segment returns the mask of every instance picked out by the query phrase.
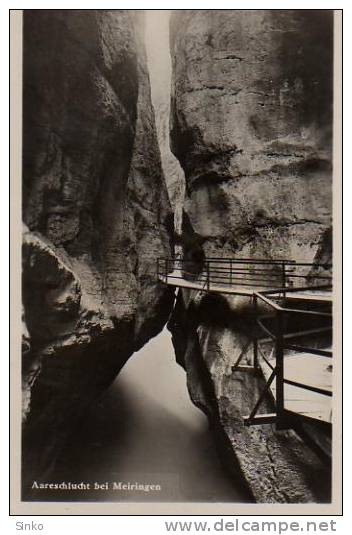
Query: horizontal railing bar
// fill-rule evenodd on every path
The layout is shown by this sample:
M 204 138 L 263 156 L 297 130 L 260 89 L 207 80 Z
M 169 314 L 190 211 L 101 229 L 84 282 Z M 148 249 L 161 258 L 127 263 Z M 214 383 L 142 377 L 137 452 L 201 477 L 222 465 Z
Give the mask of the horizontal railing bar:
M 210 276 L 222 278 L 230 278 L 231 272 L 233 276 L 240 275 L 236 278 L 242 279 L 248 277 L 255 278 L 262 275 L 259 280 L 275 280 L 279 278 L 283 275 L 280 273 L 276 273 L 270 272 L 270 276 L 266 276 L 260 273 L 242 272 L 227 271 L 217 270 L 209 270 Z M 207 275 L 206 271 L 202 271 L 199 275 Z M 198 275 L 194 271 L 193 274 Z
M 197 274 L 189 272 L 184 272 L 184 275 L 186 275 L 194 277 L 194 282 L 208 280 L 208 277 L 206 273 Z M 223 276 L 219 275 L 209 276 L 209 280 L 214 282 L 215 281 L 220 281 L 229 284 L 231 284 L 228 277 Z M 234 280 L 237 281 L 244 281 L 251 282 L 251 280 L 255 280 L 259 281 L 268 282 L 268 280 L 266 279 L 252 279 L 248 281 L 244 278 L 239 278 L 235 277 Z M 182 279 L 185 278 L 181 275 L 174 275 L 170 272 L 169 277 L 170 278 Z
M 212 276 L 221 275 L 222 277 L 229 278 L 231 275 L 234 276 L 238 275 L 239 277 L 237 278 L 243 278 L 247 277 L 254 278 L 260 276 L 260 281 L 261 279 L 270 280 L 274 280 L 280 278 L 280 275 L 282 278 L 282 273 L 275 273 L 271 272 L 267 274 L 260 273 L 242 272 L 233 272 L 235 271 L 230 272 L 230 271 L 226 272 L 218 270 L 210 270 L 210 275 Z
M 282 293 L 287 297 L 287 293 L 300 291 L 305 290 L 310 290 L 323 289 L 332 288 L 329 286 L 324 286 L 322 287 L 307 287 L 293 288 L 283 288 L 272 290 L 263 290 L 260 292 L 254 292 L 254 295 L 276 310 L 285 312 L 290 313 L 290 312 L 294 313 L 303 314 L 331 317 L 331 313 L 320 312 L 316 311 L 311 311 L 300 309 L 295 309 L 291 308 L 283 307 L 277 304 L 265 296 Z M 306 295 L 309 297 L 309 294 Z
M 278 271 L 266 270 L 254 270 L 248 269 L 236 270 L 216 268 L 210 268 L 210 275 L 214 277 L 214 274 L 225 274 L 225 278 L 235 275 L 245 275 L 252 278 L 256 275 L 263 275 L 267 274 L 271 276 L 266 278 L 266 280 L 274 280 L 278 278 L 282 277 L 282 272 Z M 288 281 L 292 278 L 316 280 L 332 280 L 331 276 L 311 276 L 291 274 L 286 271 L 286 277 Z
M 226 284 L 234 286 L 243 284 L 247 286 L 250 286 L 264 288 L 273 288 L 274 283 L 269 280 L 257 278 L 258 279 L 235 278 L 231 280 L 227 278 L 219 277 L 209 277 L 209 281 L 220 284 Z M 261 284 L 255 284 L 259 282 Z
M 235 280 L 244 281 L 248 280 L 249 282 L 254 281 L 261 281 L 268 282 L 272 281 L 277 282 L 279 281 L 277 280 L 280 276 L 269 278 L 270 277 L 260 278 L 253 276 L 253 277 L 249 279 L 246 277 L 238 277 L 234 276 L 233 275 L 232 280 L 237 281 Z M 218 274 L 214 274 L 210 273 L 210 279 L 213 280 L 229 280 L 230 277 L 228 276 Z M 207 275 L 203 274 L 199 276 L 205 276 Z
M 282 336 L 284 340 L 288 340 L 292 339 L 306 336 L 310 335 L 319 334 L 326 332 L 332 331 L 332 326 L 328 326 L 330 327 L 326 327 L 296 332 L 283 334 Z M 268 339 L 264 338 L 259 340 L 262 343 L 266 343 L 272 339 Z
M 228 268 L 216 266 L 214 268 L 210 266 L 210 271 L 214 273 L 223 273 L 230 274 L 228 273 L 239 274 L 251 274 L 255 275 L 256 274 L 266 273 L 274 275 L 282 275 L 282 271 L 280 270 L 266 269 L 253 269 L 249 268 L 245 269 L 244 267 L 240 269 L 231 269 L 229 266 Z
M 283 337 L 284 340 L 289 339 L 300 337 L 302 337 L 315 334 L 320 334 L 324 332 L 327 332 L 332 330 L 332 326 L 326 326 L 328 327 L 324 327 L 297 332 L 284 334 Z
M 210 275 L 210 281 L 213 282 L 217 281 L 223 284 L 233 285 L 234 282 L 239 285 L 241 285 L 239 281 L 243 282 L 244 280 L 244 285 L 265 288 L 270 288 L 270 290 L 264 290 L 260 293 L 267 293 L 268 296 L 274 293 L 272 289 L 274 283 L 279 281 L 275 278 L 276 279 L 266 278 L 254 278 L 248 279 L 244 277 L 232 277 L 232 281 L 229 277 L 218 275 Z M 207 274 L 199 274 L 188 272 L 183 272 L 183 274 L 177 275 L 173 274 L 172 272 L 168 272 L 168 278 L 172 279 L 176 279 L 183 280 L 187 275 L 194 278 L 194 282 L 200 282 L 208 279 Z M 274 291 L 276 293 L 287 293 L 291 288 L 283 288 Z M 304 287 L 305 290 L 312 290 L 316 289 L 316 287 Z M 262 281 L 264 284 L 253 284 L 252 281 Z M 166 274 L 159 270 L 159 275 L 163 276 Z M 286 308 L 279 307 L 283 310 Z M 292 309 L 285 309 L 289 311 Z M 306 297 L 309 297 L 308 293 Z M 266 300 L 267 303 L 270 300 Z M 304 312 L 299 310 L 297 311 Z
M 332 276 L 330 275 L 322 276 L 324 275 L 308 275 L 310 274 L 302 275 L 292 274 L 288 274 L 287 277 L 289 278 L 293 278 L 318 279 L 325 279 L 332 280 Z
M 272 344 L 273 342 L 273 338 L 271 337 L 269 338 L 258 338 L 258 348 L 260 344 Z M 294 336 L 291 337 L 293 338 L 297 338 L 301 337 L 296 333 L 293 333 L 296 335 Z M 285 335 L 283 335 L 284 340 L 289 340 L 292 338 L 285 338 Z M 305 334 L 301 335 L 304 336 L 304 335 Z
M 273 286 L 270 284 L 256 284 L 249 281 L 243 283 L 240 282 L 232 283 L 228 280 L 222 280 L 221 285 L 214 282 L 214 278 L 210 278 L 210 283 L 212 283 L 216 286 L 217 284 L 219 287 L 223 285 L 230 286 L 242 286 L 251 287 L 266 288 L 270 288 Z M 190 282 L 199 283 L 206 282 L 208 279 L 206 275 L 199 275 L 197 278 Z M 170 274 L 168 274 L 168 279 L 185 280 L 184 277 Z M 245 279 L 237 279 L 242 281 Z M 193 274 L 188 274 L 189 275 L 195 276 Z M 263 281 L 266 283 L 268 281 Z
M 231 286 L 242 286 L 251 287 L 266 288 L 268 287 L 269 288 L 273 285 L 267 284 L 256 284 L 251 282 L 251 281 L 242 282 L 237 282 L 237 280 L 236 279 L 235 283 L 229 281 L 225 281 L 221 284 L 223 284 Z M 212 279 L 210 279 L 210 282 L 212 282 Z M 240 280 L 244 280 L 242 279 L 237 279 Z M 268 282 L 266 281 L 265 281 L 263 282 Z
M 229 273 L 229 272 L 236 273 L 262 273 L 281 274 L 283 270 L 276 270 L 272 269 L 260 268 L 255 267 L 254 269 L 251 267 L 241 266 L 240 269 L 231 268 L 231 266 L 227 267 L 214 265 L 213 267 L 210 263 L 209 267 L 212 272 L 216 272 Z M 288 270 L 286 268 L 285 272 L 288 278 L 297 278 L 320 279 L 324 279 L 332 280 L 332 275 L 297 274 L 294 269 Z M 187 261 L 180 263 L 180 269 L 185 264 L 192 264 L 192 261 Z M 275 264 L 273 267 L 282 267 Z M 173 266 L 178 265 L 175 261 Z
M 265 294 L 267 295 L 285 292 L 286 293 L 291 293 L 298 292 L 304 290 L 312 290 L 331 289 L 333 285 L 327 284 L 322 284 L 324 285 L 310 286 L 301 286 L 297 287 L 281 288 L 274 289 L 270 291 L 266 291 Z
M 300 388 L 318 393 L 324 395 L 328 396 L 332 396 L 332 392 L 328 390 L 301 383 L 284 378 L 284 383 L 287 384 Z
M 265 264 L 274 265 L 281 264 L 308 267 L 310 266 L 315 267 L 327 268 L 331 269 L 333 266 L 329 263 L 303 262 L 298 262 L 294 260 L 288 259 L 270 259 L 252 258 L 214 257 L 205 257 L 204 260 L 209 262 L 230 263 L 240 263 Z M 183 262 L 192 261 L 191 259 L 180 258 L 166 257 L 158 257 L 159 261 L 179 262 Z
M 283 308 L 281 310 L 285 313 L 293 313 L 305 315 L 309 315 L 323 317 L 332 317 L 332 314 L 328 312 L 324 312 L 301 309 Z
M 297 263 L 293 260 L 289 260 L 269 259 L 264 259 L 242 258 L 233 258 L 205 257 L 206 262 L 207 261 L 218 262 L 225 262 L 242 263 L 246 262 L 247 263 L 272 264 L 295 264 Z M 316 265 L 318 264 L 313 264 Z
M 313 348 L 304 346 L 300 346 L 293 344 L 284 344 L 284 348 L 287 349 L 303 353 L 307 353 L 315 355 L 322 356 L 329 358 L 332 358 L 332 351 L 319 349 L 317 348 Z
M 175 275 L 170 272 L 169 274 L 168 272 L 168 278 L 171 279 L 175 279 L 184 280 L 184 277 L 181 275 Z M 185 274 L 190 276 L 195 274 L 186 273 Z
M 224 258 L 206 257 L 202 261 L 207 262 L 214 264 L 218 263 L 221 264 L 225 263 L 226 264 L 241 264 L 264 265 L 296 265 L 295 261 L 273 260 L 245 259 Z M 192 259 L 186 259 L 160 258 L 161 261 L 176 262 L 180 263 L 185 262 L 192 262 Z M 312 264 L 312 266 L 317 266 L 317 264 Z
M 313 262 L 311 263 L 299 262 L 295 262 L 295 265 L 298 266 L 309 266 L 318 267 L 331 268 L 333 267 L 332 264 L 318 263 Z
M 290 333 L 285 334 L 281 337 L 285 340 L 287 340 L 314 334 L 318 334 L 324 332 L 332 331 L 332 327 L 325 327 L 327 328 L 322 328 L 309 330 L 300 332 Z M 271 332 L 262 322 L 261 320 L 257 319 L 258 325 L 267 333 L 271 340 L 276 340 L 276 335 Z M 318 351 L 310 348 L 304 348 L 306 353 L 314 353 L 314 351 Z M 285 348 L 288 349 L 292 348 L 296 346 L 285 344 Z M 269 341 L 266 339 L 261 339 L 259 343 L 266 343 Z M 323 357 L 324 356 L 330 357 L 330 355 L 324 353 Z M 323 354 L 321 353 L 315 353 L 318 354 Z M 320 352 L 324 350 L 319 350 Z

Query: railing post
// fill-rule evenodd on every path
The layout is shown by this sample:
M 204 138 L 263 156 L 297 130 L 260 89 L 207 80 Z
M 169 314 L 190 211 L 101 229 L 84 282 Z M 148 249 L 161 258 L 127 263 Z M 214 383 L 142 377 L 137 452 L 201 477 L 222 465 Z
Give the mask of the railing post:
M 232 286 L 232 259 L 230 259 L 230 286 Z
M 210 287 L 210 276 L 209 261 L 206 261 L 207 280 L 207 290 L 209 293 Z
M 167 285 L 168 279 L 168 260 L 166 257 L 165 262 L 165 281 Z
M 253 367 L 258 370 L 258 339 L 256 334 L 254 331 L 253 346 Z M 254 320 L 255 322 L 258 314 L 258 308 L 257 297 L 255 294 L 253 297 Z
M 282 288 L 285 289 L 286 287 L 286 266 L 285 262 L 282 262 Z M 283 293 L 283 297 L 286 297 L 286 294 L 284 290 Z
M 276 399 L 277 419 L 279 428 L 284 428 L 284 383 L 284 362 L 283 327 L 284 329 L 283 320 L 283 312 L 278 310 L 276 318 L 276 346 L 275 350 L 276 364 Z

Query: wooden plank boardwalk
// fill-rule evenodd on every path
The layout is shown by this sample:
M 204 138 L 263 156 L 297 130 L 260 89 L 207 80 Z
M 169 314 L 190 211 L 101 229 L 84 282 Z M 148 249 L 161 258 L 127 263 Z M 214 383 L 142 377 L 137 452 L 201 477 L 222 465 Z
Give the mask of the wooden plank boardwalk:
M 176 270 L 169 274 L 167 278 L 163 275 L 159 275 L 158 277 L 160 281 L 168 285 L 182 288 L 186 288 L 194 290 L 207 291 L 215 293 L 220 293 L 237 295 L 252 296 L 253 294 L 253 288 L 249 286 L 235 286 L 225 285 L 227 286 L 211 283 L 210 282 L 209 289 L 207 289 L 206 280 L 195 280 L 193 281 L 183 278 L 181 271 Z M 265 289 L 264 287 L 262 288 L 258 288 L 258 291 Z
M 284 359 L 284 378 L 311 386 L 325 389 L 332 392 L 332 359 L 315 355 L 290 351 L 286 351 Z M 328 423 L 332 423 L 332 397 L 321 394 L 288 384 L 284 384 L 284 408 L 301 415 Z M 261 361 L 260 366 L 267 381 L 272 371 L 265 361 Z M 276 386 L 275 379 L 271 386 L 271 391 L 274 401 L 276 398 Z M 275 359 L 269 360 L 275 366 Z
M 236 286 L 235 284 L 231 285 L 222 285 L 211 282 L 207 288 L 206 274 L 204 272 L 197 280 L 189 280 L 184 278 L 181 270 L 174 270 L 173 272 L 169 273 L 167 277 L 164 275 L 158 275 L 159 280 L 164 283 L 171 286 L 209 292 L 245 296 L 251 297 L 253 293 L 268 290 L 268 286 L 256 286 L 246 285 Z M 294 293 L 287 293 L 285 299 L 295 301 L 299 300 L 301 301 L 305 300 L 309 301 L 328 302 L 332 302 L 332 292 L 327 290 L 315 290 L 311 288 Z
M 283 358 L 284 379 L 283 386 L 283 394 L 284 410 L 310 419 L 317 420 L 328 424 L 332 424 L 332 397 L 328 395 L 284 382 L 288 380 L 310 387 L 332 392 L 332 359 L 321 355 L 302 351 L 297 352 L 285 347 Z M 275 286 L 268 291 L 268 281 L 259 278 L 260 284 L 255 284 L 248 276 L 242 278 L 242 273 L 247 273 L 242 270 L 241 275 L 234 280 L 229 276 L 227 285 L 211 281 L 211 273 L 204 271 L 192 280 L 184 278 L 183 270 L 175 269 L 166 275 L 158 271 L 158 277 L 160 281 L 170 286 L 205 292 L 252 297 L 257 293 L 263 292 L 270 300 L 270 296 L 283 297 L 281 290 L 275 292 Z M 287 311 L 294 308 L 294 304 L 300 302 L 299 309 L 304 302 L 304 308 L 300 311 L 309 310 L 311 305 L 332 303 L 332 290 L 327 286 L 319 288 L 310 287 L 302 287 L 295 290 L 290 280 L 284 297 Z M 276 364 L 275 357 L 270 357 L 268 365 L 263 358 L 258 360 L 266 383 L 268 381 Z M 276 378 L 269 387 L 269 392 L 276 402 Z M 332 348 L 324 348 L 330 352 Z M 295 309 L 290 312 L 299 312 Z

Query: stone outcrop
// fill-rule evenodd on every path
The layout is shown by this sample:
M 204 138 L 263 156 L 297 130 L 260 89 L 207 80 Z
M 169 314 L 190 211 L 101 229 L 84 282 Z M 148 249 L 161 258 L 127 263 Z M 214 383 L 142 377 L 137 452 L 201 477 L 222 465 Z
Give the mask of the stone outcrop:
M 142 43 L 143 21 L 141 15 L 126 11 L 41 10 L 24 12 L 23 218 L 25 223 L 23 247 L 23 418 L 23 483 L 48 472 L 54 464 L 60 445 L 66 440 L 67 432 L 90 402 L 111 383 L 128 358 L 163 328 L 172 307 L 173 293 L 156 281 L 156 257 L 170 255 L 173 218 L 161 166 L 144 47 Z
M 170 37 L 173 68 L 171 123 L 172 149 L 184 169 L 186 180 L 185 210 L 193 238 L 185 234 L 184 244 L 195 243 L 197 257 L 291 258 L 305 262 L 331 261 L 331 215 L 332 57 L 332 13 L 328 11 L 273 10 L 193 11 L 173 12 Z M 250 412 L 258 396 L 261 379 L 232 370 L 236 359 L 251 337 L 251 316 L 247 300 L 225 297 L 211 298 L 184 290 L 180 294 L 170 324 L 178 361 L 187 369 L 190 394 L 194 402 L 208 413 L 226 445 L 234 454 L 258 502 L 297 502 L 330 501 L 330 472 L 292 431 L 276 431 L 271 425 L 244 429 L 242 417 Z

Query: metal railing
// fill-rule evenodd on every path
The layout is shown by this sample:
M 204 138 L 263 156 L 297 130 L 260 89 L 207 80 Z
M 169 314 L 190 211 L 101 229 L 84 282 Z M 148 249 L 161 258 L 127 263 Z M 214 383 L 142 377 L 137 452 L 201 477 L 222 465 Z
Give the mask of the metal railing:
M 290 288 L 297 287 L 301 288 L 330 286 L 332 282 L 331 269 L 331 264 L 318 264 L 297 262 L 293 260 L 281 259 L 274 260 L 246 258 L 224 258 L 208 257 L 199 262 L 182 258 L 157 258 L 157 275 L 163 282 L 177 285 L 177 280 L 187 280 L 199 284 L 206 291 L 215 290 L 220 287 L 230 288 L 237 287 L 254 288 L 252 290 L 280 288 L 283 293 Z
M 256 374 L 261 373 L 261 358 L 269 368 L 271 373 L 266 381 L 264 388 L 250 415 L 244 419 L 246 425 L 254 425 L 268 423 L 276 423 L 278 428 L 285 429 L 293 426 L 293 422 L 305 416 L 285 409 L 285 384 L 310 391 L 323 396 L 331 396 L 333 392 L 320 387 L 285 378 L 284 371 L 284 362 L 285 352 L 292 351 L 303 354 L 315 355 L 331 358 L 333 352 L 307 344 L 301 345 L 296 341 L 305 337 L 322 336 L 332 332 L 331 317 L 331 309 L 322 311 L 321 307 L 332 307 L 328 297 L 320 296 L 314 303 L 313 294 L 323 291 L 331 292 L 332 286 L 331 264 L 317 264 L 284 259 L 224 258 L 208 257 L 199 262 L 182 258 L 158 258 L 157 263 L 157 273 L 159 280 L 167 284 L 177 285 L 178 280 L 195 282 L 195 287 L 206 292 L 222 292 L 229 288 L 246 287 L 248 294 L 253 300 L 254 311 L 253 315 L 258 332 L 252 332 L 252 337 L 241 351 L 232 367 L 233 370 L 251 371 Z M 258 410 L 269 393 L 273 394 L 272 384 L 275 379 L 275 414 L 258 414 Z M 271 324 L 267 325 L 260 310 L 264 306 L 269 307 Z M 253 351 L 250 365 L 241 365 L 241 361 L 247 356 L 252 343 Z M 297 318 L 304 318 L 303 325 L 291 331 L 286 328 L 289 323 L 298 324 Z M 272 346 L 272 359 L 265 355 L 263 346 L 270 342 Z M 295 293 L 299 299 L 296 308 L 286 305 L 291 302 Z M 304 295 L 305 290 L 310 290 L 309 294 Z
M 298 418 L 307 418 L 307 416 L 287 410 L 285 406 L 285 385 L 290 385 L 326 396 L 333 396 L 330 390 L 286 378 L 284 371 L 286 351 L 294 351 L 302 354 L 317 355 L 332 359 L 332 351 L 311 346 L 294 343 L 296 339 L 315 336 L 330 335 L 332 331 L 332 315 L 330 311 L 298 309 L 282 306 L 275 301 L 280 295 L 280 290 L 270 290 L 262 292 L 257 292 L 253 294 L 254 313 L 261 332 L 265 334 L 265 338 L 258 335 L 254 341 L 253 362 L 254 368 L 260 369 L 259 359 L 262 359 L 271 371 L 270 375 L 250 415 L 244 419 L 246 425 L 253 425 L 267 423 L 276 423 L 278 428 L 283 429 L 291 427 L 292 421 Z M 258 414 L 258 410 L 270 391 L 274 378 L 276 382 L 275 395 L 275 414 Z M 265 319 L 259 310 L 259 304 L 265 304 L 272 310 L 270 317 L 271 325 L 265 325 Z M 297 324 L 297 317 L 304 318 L 305 328 L 300 328 L 290 332 L 287 326 L 290 320 Z M 266 355 L 261 347 L 268 342 L 272 344 L 271 358 Z M 285 291 L 294 292 L 301 289 L 294 288 Z M 316 325 L 311 325 L 313 320 Z M 302 365 L 304 360 L 303 356 Z

